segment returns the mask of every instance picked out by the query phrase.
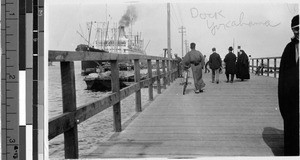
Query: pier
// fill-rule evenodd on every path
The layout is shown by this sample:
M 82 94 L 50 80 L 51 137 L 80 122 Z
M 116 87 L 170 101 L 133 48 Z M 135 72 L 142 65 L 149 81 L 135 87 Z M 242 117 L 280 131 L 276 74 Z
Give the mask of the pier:
M 226 83 L 224 74 L 220 75 L 220 84 L 211 83 L 211 73 L 202 74 L 206 86 L 204 92 L 199 94 L 194 94 L 193 77 L 188 78 L 192 84 L 188 85 L 186 95 L 182 95 L 181 78 L 178 78 L 176 63 L 173 59 L 141 55 L 125 55 L 98 53 L 83 52 L 49 51 L 49 61 L 60 61 L 61 67 L 64 114 L 49 120 L 49 140 L 61 134 L 65 136 L 65 158 L 145 158 L 149 157 L 164 158 L 190 158 L 210 156 L 276 156 L 283 155 L 283 122 L 278 108 L 277 91 L 278 79 L 274 77 L 262 76 L 251 74 L 250 80 L 243 81 L 237 80 L 232 83 Z M 118 85 L 113 85 L 113 93 L 107 97 L 93 103 L 84 106 L 76 107 L 76 93 L 74 87 L 74 77 L 73 61 L 94 60 L 110 61 L 112 68 L 112 84 L 117 84 L 118 75 L 117 62 L 124 59 L 135 61 L 135 84 L 120 90 Z M 114 107 L 114 128 L 115 132 L 108 141 L 95 144 L 96 148 L 90 153 L 79 155 L 78 150 L 77 125 L 83 121 L 109 107 Z M 120 101 L 131 94 L 136 94 L 136 109 L 137 115 L 128 125 L 120 121 Z M 141 107 L 140 88 L 148 86 L 150 103 L 142 111 Z M 146 60 L 148 64 L 148 79 L 140 81 L 139 77 L 139 60 Z M 254 72 L 261 60 L 252 58 L 250 71 Z M 156 63 L 157 75 L 152 75 L 152 63 Z M 274 70 L 275 77 L 279 65 L 275 63 Z M 152 90 L 156 90 L 159 95 L 154 98 Z M 158 87 L 152 87 L 155 81 Z M 271 67 L 268 62 L 268 72 Z M 162 92 L 161 87 L 166 89 Z

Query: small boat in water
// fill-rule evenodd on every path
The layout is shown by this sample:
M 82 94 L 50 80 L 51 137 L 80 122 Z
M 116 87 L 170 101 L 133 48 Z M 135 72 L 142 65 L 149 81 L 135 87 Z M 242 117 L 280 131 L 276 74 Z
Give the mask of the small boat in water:
M 92 73 L 85 77 L 84 80 L 85 81 L 87 86 L 87 90 L 97 91 L 101 91 L 105 92 L 106 91 L 110 91 L 112 90 L 111 85 L 111 78 L 109 77 L 104 77 L 94 76 L 92 75 L 97 73 Z M 121 89 L 128 86 L 129 85 L 128 83 L 124 83 L 125 80 L 123 79 L 119 79 L 120 85 L 119 83 L 120 89 Z
M 87 90 L 98 91 L 111 91 L 111 72 L 109 71 L 105 71 L 107 72 L 99 73 L 92 73 L 85 77 L 84 80 L 85 81 L 87 86 Z M 134 83 L 134 72 L 132 71 L 119 71 L 120 76 L 119 74 L 120 89 L 124 88 Z M 141 80 L 147 78 L 147 75 L 145 74 L 141 74 Z

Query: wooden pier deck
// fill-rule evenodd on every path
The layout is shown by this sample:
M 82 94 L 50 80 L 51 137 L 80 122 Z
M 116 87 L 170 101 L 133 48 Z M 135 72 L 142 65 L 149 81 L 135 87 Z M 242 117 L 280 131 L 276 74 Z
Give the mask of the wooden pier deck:
M 160 95 L 128 125 L 124 127 L 122 132 L 116 133 L 107 141 L 100 144 L 98 148 L 88 155 L 82 155 L 81 158 L 144 158 L 148 157 L 163 158 L 189 158 L 209 156 L 273 156 L 283 155 L 283 122 L 278 108 L 277 93 L 277 79 L 272 77 L 258 76 L 251 75 L 251 79 L 243 82 L 237 80 L 233 83 L 225 83 L 225 74 L 220 75 L 220 84 L 211 83 L 211 74 L 205 73 L 204 78 L 206 85 L 204 93 L 195 94 L 193 90 L 193 84 L 188 86 L 186 95 L 182 95 L 181 79 L 178 77 L 172 85 Z M 192 78 L 188 79 L 193 82 Z

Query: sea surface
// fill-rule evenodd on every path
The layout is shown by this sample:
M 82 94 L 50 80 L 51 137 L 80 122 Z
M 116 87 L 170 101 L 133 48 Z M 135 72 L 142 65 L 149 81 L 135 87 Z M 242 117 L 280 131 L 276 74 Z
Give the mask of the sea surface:
M 48 106 L 49 115 L 48 113 L 49 118 L 52 118 L 57 115 L 62 114 L 62 93 L 61 82 L 60 67 L 60 63 L 58 63 L 52 62 L 53 66 L 49 66 L 48 69 L 48 79 L 49 83 L 48 94 L 49 108 Z M 84 80 L 84 76 L 81 76 L 81 66 L 80 62 L 75 62 L 74 69 L 75 67 L 75 75 L 76 91 L 76 95 L 77 107 L 78 107 L 85 104 L 93 102 L 101 98 L 112 92 L 93 92 L 89 90 L 86 90 L 86 85 Z
M 79 155 L 83 155 L 87 154 L 91 152 L 98 146 L 105 141 L 114 133 L 113 128 L 113 111 L 111 107 L 82 122 L 78 126 L 78 135 L 79 151 Z M 62 114 L 62 97 L 60 69 L 60 63 L 53 63 L 53 66 L 48 66 L 48 79 L 49 83 L 48 98 L 49 103 L 48 109 L 48 113 L 49 119 Z M 85 76 L 81 76 L 81 66 L 80 62 L 75 62 L 75 72 L 76 94 L 76 100 L 77 108 L 85 104 L 95 102 L 101 98 L 106 96 L 112 92 L 93 92 L 89 90 L 86 90 L 86 85 L 83 80 Z M 126 122 L 131 120 L 135 113 L 135 93 L 126 98 L 121 101 L 121 119 L 122 123 Z M 49 159 L 64 159 L 64 147 L 63 134 L 62 134 L 49 141 Z M 148 103 L 148 89 L 146 88 L 141 89 L 142 101 L 142 110 L 144 110 L 146 105 L 143 104 Z M 154 96 L 158 95 L 154 90 Z

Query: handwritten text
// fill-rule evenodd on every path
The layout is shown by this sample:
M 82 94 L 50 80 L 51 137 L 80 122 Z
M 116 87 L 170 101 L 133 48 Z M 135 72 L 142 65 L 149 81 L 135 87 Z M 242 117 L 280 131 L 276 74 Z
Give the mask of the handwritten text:
M 206 26 L 210 31 L 212 35 L 216 35 L 217 31 L 221 29 L 225 29 L 224 30 L 236 27 L 243 27 L 245 26 L 250 27 L 259 26 L 272 27 L 276 27 L 281 24 L 280 23 L 276 23 L 269 21 L 271 20 L 257 21 L 248 21 L 244 20 L 244 16 L 245 16 L 244 12 L 240 12 L 238 20 L 226 20 L 226 18 L 224 14 L 223 15 L 222 10 L 216 11 L 218 12 L 208 13 L 199 13 L 199 12 L 196 8 L 192 8 L 190 9 L 192 18 L 199 18 L 202 20 L 206 20 Z M 219 19 L 223 19 L 222 23 L 218 22 Z M 224 24 L 224 20 L 225 18 L 225 22 Z

